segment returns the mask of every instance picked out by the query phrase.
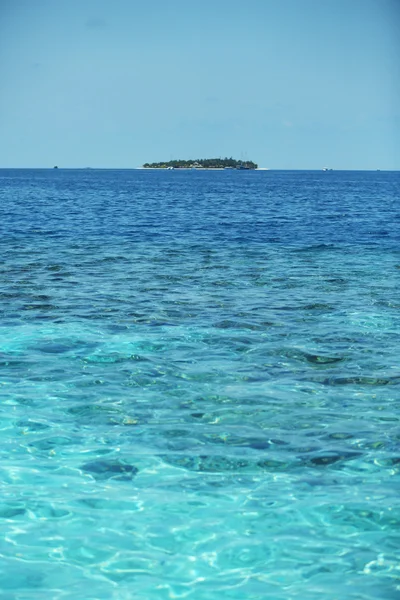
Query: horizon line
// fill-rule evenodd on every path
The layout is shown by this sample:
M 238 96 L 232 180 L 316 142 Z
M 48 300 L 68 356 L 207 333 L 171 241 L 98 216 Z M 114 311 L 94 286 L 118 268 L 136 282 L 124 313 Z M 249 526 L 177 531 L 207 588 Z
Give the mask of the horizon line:
M 72 166 L 64 167 L 60 166 L 46 167 L 19 166 L 7 167 L 0 166 L 0 170 L 85 170 L 116 170 L 132 171 L 136 170 L 145 171 L 166 171 L 169 169 L 159 168 L 145 168 L 141 166 L 137 167 L 77 167 Z M 305 168 L 292 168 L 278 167 L 274 168 L 264 167 L 259 167 L 255 169 L 251 169 L 251 171 L 303 171 L 330 172 L 337 171 L 358 172 L 362 171 L 381 172 L 399 172 L 400 168 L 335 168 L 331 167 L 327 168 L 323 167 Z M 182 170 L 189 171 L 196 170 L 200 172 L 203 171 L 215 171 L 226 170 L 223 168 L 219 169 L 207 168 L 201 168 L 197 169 L 189 168 L 175 168 L 176 171 Z

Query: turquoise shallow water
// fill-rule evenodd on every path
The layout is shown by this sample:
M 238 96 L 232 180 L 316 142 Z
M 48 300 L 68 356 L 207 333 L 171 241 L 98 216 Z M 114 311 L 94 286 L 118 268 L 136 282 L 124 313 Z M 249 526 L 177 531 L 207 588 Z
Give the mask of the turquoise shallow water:
M 400 320 L 399 173 L 55 171 L 4 171 L 0 171 L 1 192 L 0 465 L 0 600 L 60 598 L 160 600 L 169 599 L 302 600 L 393 599 L 400 597 L 399 406 L 400 374 Z

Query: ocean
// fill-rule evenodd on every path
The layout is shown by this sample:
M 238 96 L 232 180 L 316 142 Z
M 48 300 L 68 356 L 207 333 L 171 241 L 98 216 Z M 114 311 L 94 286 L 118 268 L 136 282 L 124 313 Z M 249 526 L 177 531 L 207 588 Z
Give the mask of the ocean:
M 0 600 L 101 600 L 393 600 L 400 597 L 400 202 L 400 172 L 63 170 L 4 170 L 0 170 L 0 483 Z

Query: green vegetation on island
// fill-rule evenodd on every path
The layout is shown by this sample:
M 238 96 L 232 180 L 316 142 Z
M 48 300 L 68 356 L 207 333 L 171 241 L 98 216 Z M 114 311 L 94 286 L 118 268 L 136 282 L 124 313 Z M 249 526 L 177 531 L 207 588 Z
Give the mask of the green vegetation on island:
M 222 169 L 227 168 L 243 170 L 244 169 L 248 170 L 253 169 L 257 169 L 258 165 L 252 161 L 244 161 L 231 158 L 212 158 L 210 159 L 182 160 L 172 160 L 165 162 L 145 163 L 142 168 L 165 169 L 187 169 L 192 168 L 199 169 L 203 168 L 208 169 Z

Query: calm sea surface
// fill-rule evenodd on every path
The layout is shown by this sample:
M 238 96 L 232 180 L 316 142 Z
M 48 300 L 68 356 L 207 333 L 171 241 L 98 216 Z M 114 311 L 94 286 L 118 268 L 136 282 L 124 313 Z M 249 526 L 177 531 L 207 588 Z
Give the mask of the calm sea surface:
M 163 600 L 394 600 L 400 597 L 400 173 L 381 172 L 218 172 L 58 170 L 0 170 L 0 600 L 66 599 Z

